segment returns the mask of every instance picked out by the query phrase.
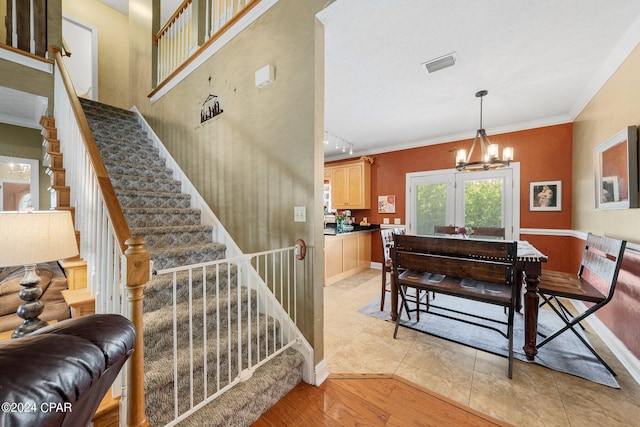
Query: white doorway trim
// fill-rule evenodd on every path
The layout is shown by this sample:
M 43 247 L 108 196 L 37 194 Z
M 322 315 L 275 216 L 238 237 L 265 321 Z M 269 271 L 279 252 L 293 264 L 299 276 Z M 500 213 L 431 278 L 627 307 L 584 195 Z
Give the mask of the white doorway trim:
M 39 165 L 39 161 L 35 159 L 20 158 L 0 156 L 0 163 L 13 163 L 30 164 L 30 175 L 29 180 L 32 205 L 35 210 L 39 210 L 39 172 L 40 170 Z M 2 195 L 2 189 L 0 189 L 0 198 Z M 1 206 L 0 210 L 2 210 Z
M 86 64 L 90 64 L 91 73 L 90 85 L 88 89 L 76 87 L 76 91 L 86 92 L 86 96 L 84 93 L 78 93 L 78 96 L 83 95 L 87 98 L 98 101 L 98 28 L 68 15 L 63 14 L 63 38 L 65 24 L 75 27 L 74 34 L 80 35 L 86 34 L 91 40 L 82 40 L 80 44 L 87 47 L 78 51 L 74 50 L 74 40 L 65 40 L 70 47 L 71 51 L 71 58 L 64 57 L 65 64 L 67 67 L 75 87 L 78 78 L 87 72 L 86 68 Z

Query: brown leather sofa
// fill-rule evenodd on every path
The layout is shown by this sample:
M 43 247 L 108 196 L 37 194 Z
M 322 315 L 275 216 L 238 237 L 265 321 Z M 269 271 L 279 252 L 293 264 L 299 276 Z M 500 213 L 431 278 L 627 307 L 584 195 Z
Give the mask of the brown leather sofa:
M 70 310 L 65 301 L 61 292 L 68 288 L 67 279 L 57 262 L 37 264 L 37 272 L 42 281 L 37 285 L 42 289 L 42 294 L 39 299 L 44 305 L 44 312 L 38 317 L 45 322 L 65 320 L 70 317 Z M 20 283 L 24 276 L 24 266 L 0 268 L 0 332 L 15 330 L 24 321 L 16 313 L 18 308 L 24 301 L 20 299 L 18 294 L 23 287 Z
M 0 342 L 0 425 L 16 427 L 27 426 L 64 426 L 75 427 L 88 425 L 105 395 L 133 350 L 136 334 L 133 324 L 125 317 L 114 314 L 96 314 L 65 320 L 36 331 L 21 338 Z

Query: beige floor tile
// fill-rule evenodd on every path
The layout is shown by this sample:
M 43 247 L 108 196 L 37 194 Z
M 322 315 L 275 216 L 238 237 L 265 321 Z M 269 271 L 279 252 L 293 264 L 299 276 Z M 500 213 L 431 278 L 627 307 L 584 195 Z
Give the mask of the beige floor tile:
M 391 337 L 365 331 L 360 334 L 349 344 L 344 347 L 331 359 L 328 362 L 330 372 L 355 373 L 394 373 L 402 360 L 413 344 L 412 340 L 401 341 L 397 340 L 391 345 L 387 342 Z
M 640 426 L 640 396 L 636 387 L 624 389 L 615 389 L 590 382 L 583 379 L 558 373 L 557 376 L 564 375 L 562 381 L 558 381 L 563 404 L 566 411 L 573 425 L 588 426 Z
M 421 333 L 415 340 L 415 343 L 400 364 L 396 374 L 429 389 L 447 396 L 468 406 L 476 356 L 477 351 L 463 346 L 459 346 L 444 340 Z
M 519 426 L 578 426 L 582 427 L 601 426 L 640 426 L 640 387 L 595 335 L 589 336 L 595 347 L 619 374 L 617 379 L 622 389 L 615 389 L 551 370 L 535 364 L 515 360 L 513 379 L 508 378 L 508 359 L 500 357 L 405 328 L 400 328 L 397 339 L 392 338 L 395 324 L 358 313 L 359 309 L 381 294 L 381 271 L 371 269 L 325 288 L 325 358 L 330 373 L 393 373 L 489 415 Z
M 535 364 L 528 364 L 515 359 L 513 378 L 508 378 L 507 359 L 484 352 L 479 350 L 474 375 L 470 401 L 469 405 L 475 409 L 518 426 L 569 426 L 570 424 L 565 413 L 561 398 L 554 379 L 553 371 Z M 532 392 L 535 386 L 535 392 L 532 397 Z

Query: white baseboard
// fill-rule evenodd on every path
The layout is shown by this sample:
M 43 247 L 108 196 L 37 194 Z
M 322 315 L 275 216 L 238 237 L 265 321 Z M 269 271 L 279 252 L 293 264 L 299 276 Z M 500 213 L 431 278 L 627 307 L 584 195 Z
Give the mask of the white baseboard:
M 322 384 L 328 377 L 329 376 L 328 367 L 327 363 L 325 359 L 323 359 L 316 365 L 315 370 L 315 384 L 312 385 L 318 386 Z
M 636 382 L 640 385 L 640 362 L 626 347 L 609 329 L 596 315 L 591 315 L 585 319 L 588 324 L 619 360 L 627 370 Z M 574 307 L 580 312 L 587 310 L 587 308 L 582 302 L 576 301 L 571 301 Z

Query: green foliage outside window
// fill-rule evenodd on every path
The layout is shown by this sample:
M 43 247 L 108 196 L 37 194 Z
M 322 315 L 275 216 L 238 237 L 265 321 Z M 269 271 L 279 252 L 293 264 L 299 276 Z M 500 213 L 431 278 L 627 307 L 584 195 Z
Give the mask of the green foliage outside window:
M 503 191 L 502 180 L 481 180 L 477 181 L 467 181 L 465 187 L 465 225 L 472 228 L 477 227 L 502 227 L 503 207 Z
M 503 182 L 500 178 L 496 180 L 465 181 L 464 195 L 465 223 L 454 225 L 472 227 L 503 227 Z M 432 235 L 435 225 L 453 225 L 446 219 L 447 186 L 444 182 L 436 184 L 424 184 L 416 186 L 416 213 L 417 217 L 416 231 L 418 235 Z
M 446 224 L 446 215 L 447 187 L 445 183 L 439 184 L 425 184 L 417 186 L 416 191 L 417 230 L 416 231 L 418 235 L 433 235 L 434 225 L 442 225 Z

